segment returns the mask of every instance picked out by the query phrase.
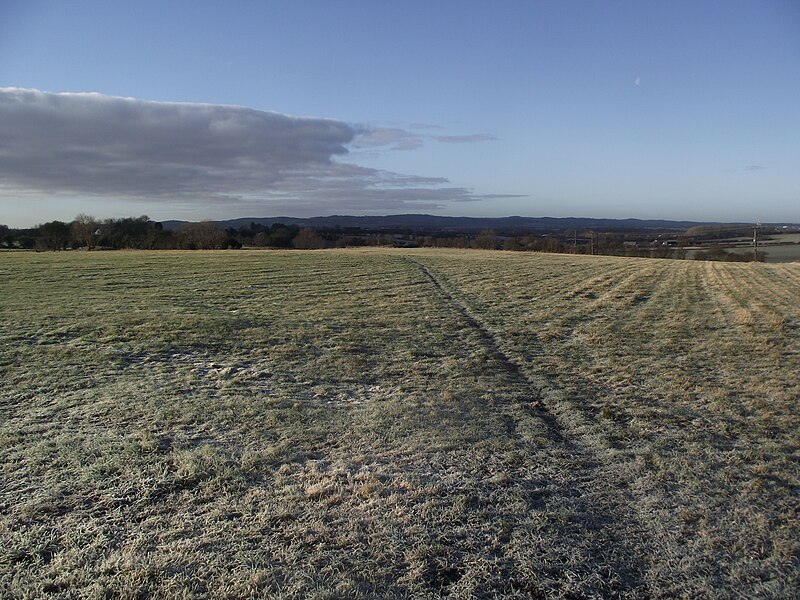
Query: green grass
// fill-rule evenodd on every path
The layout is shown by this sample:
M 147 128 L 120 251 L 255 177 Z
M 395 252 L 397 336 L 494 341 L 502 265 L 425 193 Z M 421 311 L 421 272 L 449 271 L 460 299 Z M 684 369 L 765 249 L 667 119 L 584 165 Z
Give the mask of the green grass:
M 0 255 L 0 453 L 0 596 L 7 597 L 521 597 L 790 597 L 800 586 L 798 526 L 800 355 L 800 268 L 793 265 L 751 265 L 490 252 L 369 250 L 305 252 L 132 252 L 12 253 Z

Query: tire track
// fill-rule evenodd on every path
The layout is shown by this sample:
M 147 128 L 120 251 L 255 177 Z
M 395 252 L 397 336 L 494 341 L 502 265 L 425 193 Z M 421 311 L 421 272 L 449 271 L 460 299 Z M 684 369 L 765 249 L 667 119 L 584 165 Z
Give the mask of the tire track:
M 646 577 L 649 552 L 652 547 L 651 537 L 639 520 L 622 476 L 609 476 L 608 460 L 603 460 L 598 443 L 585 433 L 586 424 L 582 416 L 571 411 L 565 415 L 550 407 L 564 395 L 555 385 L 538 379 L 526 373 L 525 367 L 509 352 L 504 349 L 504 343 L 459 296 L 447 280 L 417 259 L 403 257 L 406 261 L 416 266 L 444 303 L 457 313 L 466 324 L 478 334 L 480 341 L 507 374 L 532 393 L 524 402 L 514 398 L 506 405 L 512 409 L 509 418 L 514 421 L 510 428 L 521 445 L 528 443 L 520 433 L 526 419 L 535 419 L 545 425 L 552 448 L 548 458 L 563 464 L 556 465 L 554 471 L 561 474 L 557 482 L 558 492 L 553 500 L 554 504 L 569 505 L 575 512 L 575 529 L 568 530 L 576 545 L 585 551 L 583 568 L 596 578 L 601 572 L 604 584 L 592 594 L 602 597 L 647 597 Z M 531 456 L 541 451 L 541 447 L 532 448 Z
M 540 397 L 540 388 L 526 376 L 521 365 L 508 354 L 501 349 L 499 340 L 493 332 L 483 325 L 464 302 L 445 286 L 440 277 L 435 274 L 425 265 L 413 259 L 407 259 L 418 267 L 436 289 L 439 295 L 458 312 L 461 318 L 474 330 L 478 333 L 482 343 L 489 350 L 496 360 L 511 377 L 525 384 L 526 387 L 534 388 L 538 392 L 525 403 L 517 403 L 516 407 L 525 411 L 529 416 L 533 416 L 543 421 L 547 429 L 550 438 L 561 444 L 567 443 L 562 427 L 546 407 Z

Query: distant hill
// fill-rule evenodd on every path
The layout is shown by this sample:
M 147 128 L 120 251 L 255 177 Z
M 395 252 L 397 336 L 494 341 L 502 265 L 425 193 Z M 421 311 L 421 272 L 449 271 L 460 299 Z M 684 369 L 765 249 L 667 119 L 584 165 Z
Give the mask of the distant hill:
M 448 231 L 462 231 L 492 229 L 500 230 L 523 229 L 549 231 L 571 229 L 589 229 L 606 230 L 629 229 L 686 229 L 690 227 L 711 224 L 706 222 L 687 221 L 625 219 L 606 219 L 571 217 L 562 218 L 546 217 L 528 217 L 514 216 L 493 218 L 487 217 L 457 217 L 420 214 L 402 214 L 381 216 L 353 216 L 339 215 L 303 218 L 293 217 L 254 217 L 215 221 L 219 227 L 236 229 L 248 226 L 252 223 L 268 226 L 277 223 L 298 225 L 302 227 L 325 228 L 358 228 L 376 230 L 402 229 Z M 176 229 L 186 222 L 172 220 L 163 222 L 164 229 Z

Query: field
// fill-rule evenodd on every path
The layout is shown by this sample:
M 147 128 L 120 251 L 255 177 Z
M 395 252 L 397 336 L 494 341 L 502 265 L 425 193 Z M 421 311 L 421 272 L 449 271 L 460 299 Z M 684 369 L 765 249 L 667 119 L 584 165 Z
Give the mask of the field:
M 0 457 L 0 598 L 199 597 L 228 598 L 449 597 L 787 598 L 800 590 L 800 265 L 740 264 L 476 251 L 344 250 L 340 251 L 96 252 L 0 254 Z
M 758 251 L 763 254 L 764 263 L 788 263 L 800 261 L 800 234 L 793 233 L 769 234 L 759 241 Z M 751 257 L 753 252 L 752 241 L 752 237 L 743 237 L 723 239 L 719 240 L 719 245 L 729 252 Z M 688 249 L 686 255 L 687 259 L 694 259 L 699 249 Z M 707 246 L 712 242 L 706 241 Z

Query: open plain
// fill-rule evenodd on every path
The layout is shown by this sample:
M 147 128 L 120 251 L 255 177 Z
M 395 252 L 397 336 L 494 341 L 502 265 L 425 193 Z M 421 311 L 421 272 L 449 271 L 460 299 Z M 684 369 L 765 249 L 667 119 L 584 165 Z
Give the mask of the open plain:
M 9 598 L 148 597 L 388 597 L 560 597 L 685 598 L 792 597 L 800 587 L 800 265 L 721 263 L 478 251 L 406 250 L 340 250 L 332 251 L 103 252 L 5 253 L 0 258 L 0 596 Z

